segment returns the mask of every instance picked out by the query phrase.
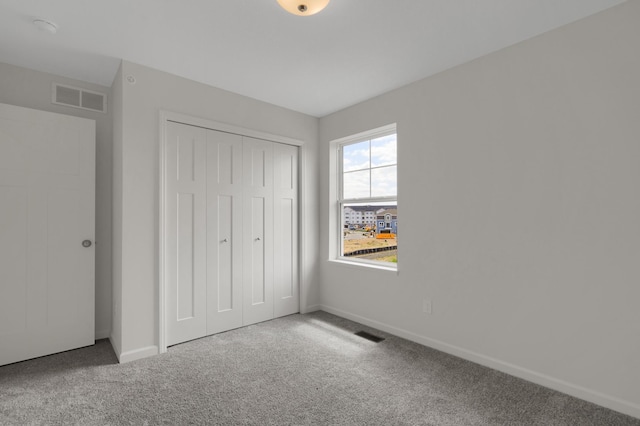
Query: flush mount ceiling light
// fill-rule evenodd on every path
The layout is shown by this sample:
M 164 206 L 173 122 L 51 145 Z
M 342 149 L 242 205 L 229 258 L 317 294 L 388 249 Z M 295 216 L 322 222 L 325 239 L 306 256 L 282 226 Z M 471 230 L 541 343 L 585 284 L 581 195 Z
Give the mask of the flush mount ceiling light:
M 315 14 L 323 10 L 328 4 L 330 0 L 277 0 L 281 7 L 290 13 L 300 16 L 307 16 Z
M 34 19 L 33 23 L 39 30 L 47 32 L 51 34 L 56 34 L 58 28 L 57 25 L 49 21 L 41 19 Z

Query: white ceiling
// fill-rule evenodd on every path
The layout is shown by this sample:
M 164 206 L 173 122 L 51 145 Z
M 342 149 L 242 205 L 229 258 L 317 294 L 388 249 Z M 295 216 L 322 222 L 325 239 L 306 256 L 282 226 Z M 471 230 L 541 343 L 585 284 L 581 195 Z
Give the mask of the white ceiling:
M 621 3 L 626 0 L 332 0 L 324 11 L 311 17 L 297 17 L 282 10 L 275 0 L 0 0 L 0 61 L 103 85 L 111 86 L 121 58 L 274 104 L 319 117 L 574 21 Z M 55 22 L 60 28 L 55 36 L 36 29 L 31 23 L 37 17 Z

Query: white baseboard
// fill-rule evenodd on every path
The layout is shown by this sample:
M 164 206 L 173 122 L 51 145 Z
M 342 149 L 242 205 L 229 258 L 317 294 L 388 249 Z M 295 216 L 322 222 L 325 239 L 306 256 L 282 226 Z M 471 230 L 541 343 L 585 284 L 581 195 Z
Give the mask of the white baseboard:
M 322 309 L 322 305 L 318 304 L 314 305 L 313 305 L 302 308 L 300 311 L 301 314 L 307 314 L 312 312 L 317 311 Z
M 158 354 L 158 346 L 151 346 L 130 351 L 123 352 L 116 342 L 112 335 L 109 338 L 111 344 L 118 359 L 119 363 L 125 363 L 148 357 L 153 356 Z
M 141 348 L 134 350 L 121 353 L 118 358 L 120 363 L 126 363 L 152 356 L 160 354 L 157 346 L 149 346 L 147 347 Z
M 105 339 L 110 338 L 110 335 L 111 331 L 109 330 L 101 330 L 95 332 L 95 340 Z
M 640 405 L 592 390 L 540 373 L 456 346 L 430 338 L 368 318 L 325 305 L 319 305 L 319 309 L 338 316 L 375 328 L 380 330 L 461 358 L 555 390 L 640 419 Z

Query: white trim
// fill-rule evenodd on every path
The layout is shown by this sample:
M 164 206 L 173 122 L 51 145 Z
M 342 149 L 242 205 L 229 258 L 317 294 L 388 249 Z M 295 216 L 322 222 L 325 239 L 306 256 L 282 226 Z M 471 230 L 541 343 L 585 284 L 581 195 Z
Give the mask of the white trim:
M 633 417 L 640 418 L 640 405 L 612 396 L 574 384 L 506 362 L 438 340 L 430 338 L 365 317 L 325 305 L 320 305 L 320 310 L 354 321 L 438 350 L 534 383 L 619 412 Z
M 300 140 L 245 128 L 229 124 L 191 116 L 173 112 L 161 110 L 160 112 L 162 120 L 163 116 L 165 120 L 218 131 L 235 134 L 268 141 L 281 143 L 296 146 L 301 146 L 306 143 Z
M 158 227 L 159 225 L 158 234 L 158 347 L 159 353 L 167 353 L 166 337 L 165 306 L 165 263 L 164 265 L 166 240 L 164 231 L 166 223 L 165 212 L 165 189 L 166 176 L 165 157 L 167 134 L 167 123 L 169 119 L 169 113 L 160 110 L 159 149 L 159 175 L 158 186 L 159 190 L 158 207 Z
M 387 125 L 365 131 L 352 135 L 337 139 L 331 141 L 330 144 L 337 146 L 338 145 L 345 145 L 351 143 L 384 136 L 388 136 L 390 134 L 397 133 L 397 123 L 393 123 Z
M 130 362 L 145 358 L 156 355 L 158 355 L 159 351 L 157 346 L 150 346 L 122 353 L 118 357 L 121 364 Z
M 371 261 L 366 259 L 362 259 L 354 260 L 348 257 L 341 256 L 336 259 L 329 259 L 329 262 L 341 265 L 352 268 L 357 268 L 361 270 L 363 267 L 383 271 L 394 273 L 398 276 L 398 271 L 397 264 L 387 266 L 381 262 Z
M 307 294 L 305 274 L 305 268 L 307 257 L 305 230 L 306 220 L 305 211 L 307 210 L 302 208 L 306 203 L 306 191 L 303 189 L 306 182 L 306 173 L 307 147 L 301 145 L 298 150 L 299 154 L 298 165 L 299 169 L 298 182 L 298 195 L 300 201 L 298 205 L 298 239 L 299 245 L 298 249 L 299 253 L 298 261 L 299 263 L 298 267 L 299 297 L 299 306 L 298 310 L 302 313 L 303 309 L 307 302 Z
M 344 216 L 343 205 L 348 204 L 383 203 L 387 202 L 396 204 L 398 210 L 399 199 L 398 194 L 392 197 L 387 196 L 379 197 L 371 197 L 371 181 L 370 183 L 369 197 L 344 199 L 344 190 L 342 181 L 344 177 L 342 151 L 344 146 L 395 134 L 397 137 L 398 129 L 397 123 L 392 123 L 380 127 L 368 130 L 352 135 L 330 141 L 329 146 L 330 151 L 329 172 L 330 177 L 329 204 L 329 229 L 334 229 L 329 236 L 329 261 L 340 263 L 354 267 L 377 267 L 383 270 L 398 272 L 398 263 L 386 263 L 364 259 L 344 257 L 342 253 L 343 247 Z M 372 170 L 371 166 L 363 170 Z M 398 163 L 396 158 L 396 168 L 398 168 Z
M 166 152 L 167 123 L 172 122 L 219 131 L 299 147 L 299 165 L 300 169 L 298 185 L 301 202 L 298 207 L 299 231 L 303 230 L 305 223 L 303 206 L 306 200 L 306 192 L 304 188 L 306 168 L 306 155 L 305 142 L 300 140 L 245 128 L 223 123 L 164 110 L 159 111 L 159 161 L 158 188 L 159 192 L 158 205 L 158 295 L 158 331 L 156 353 L 167 353 L 166 330 L 166 305 L 164 264 L 166 239 L 164 231 L 166 218 L 164 208 L 165 204 Z M 304 232 L 299 232 L 299 310 L 306 304 L 306 294 L 303 269 L 305 265 Z

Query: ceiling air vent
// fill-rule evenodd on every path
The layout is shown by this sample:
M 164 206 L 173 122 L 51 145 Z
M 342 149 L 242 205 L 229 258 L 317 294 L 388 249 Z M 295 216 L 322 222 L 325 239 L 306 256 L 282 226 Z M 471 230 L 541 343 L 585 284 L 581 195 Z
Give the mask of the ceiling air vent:
M 57 84 L 53 84 L 53 95 L 52 102 L 55 104 L 68 106 L 88 110 L 102 112 L 106 112 L 106 94 L 90 91 L 75 87 Z

